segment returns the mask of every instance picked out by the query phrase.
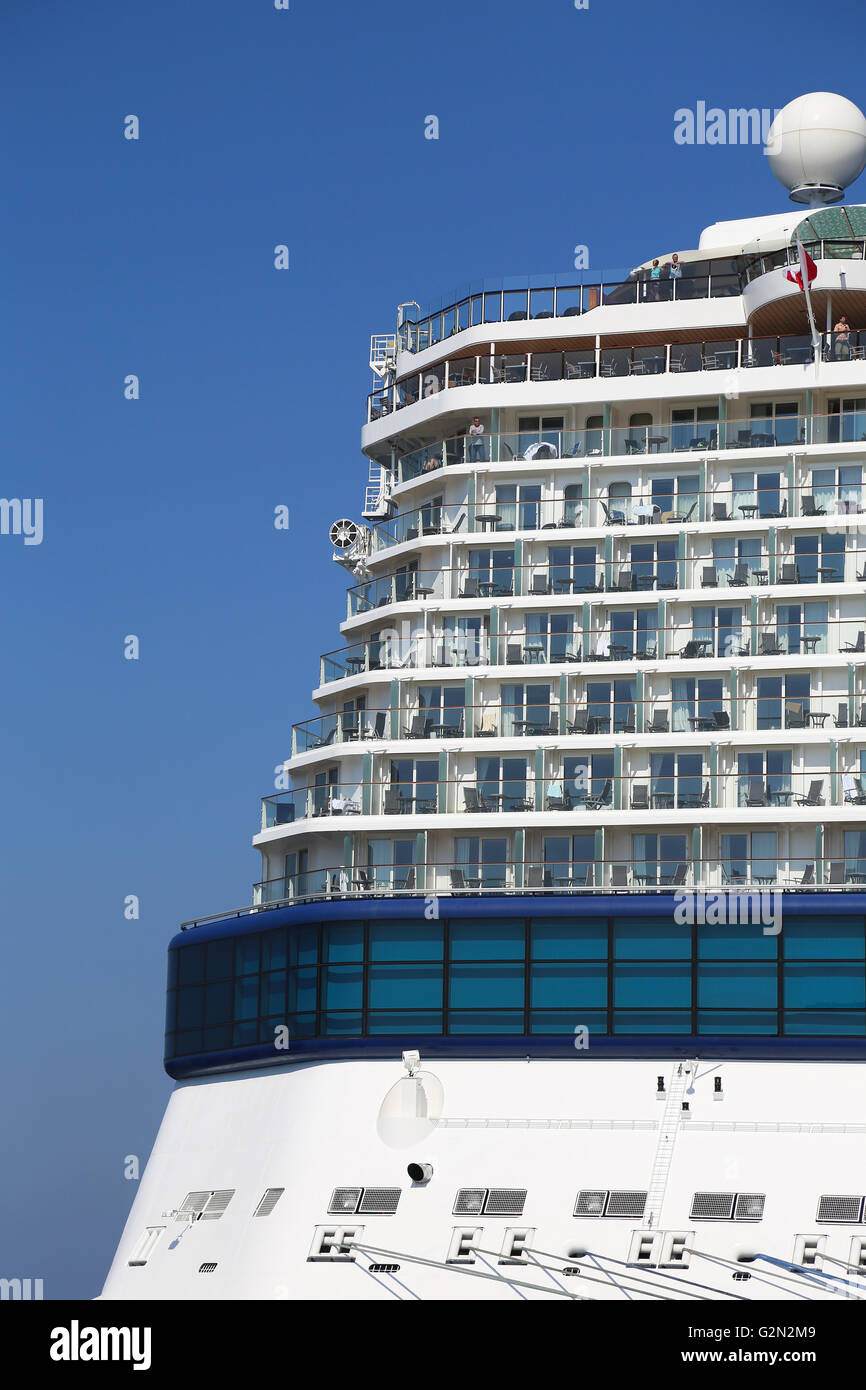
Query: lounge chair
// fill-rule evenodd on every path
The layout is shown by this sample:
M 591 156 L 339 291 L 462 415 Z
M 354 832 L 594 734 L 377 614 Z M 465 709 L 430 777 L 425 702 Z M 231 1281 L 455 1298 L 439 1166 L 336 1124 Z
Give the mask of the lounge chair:
M 848 643 L 842 645 L 841 651 L 848 653 L 864 653 L 866 650 L 866 631 L 860 630 L 854 644 Z
M 649 809 L 649 787 L 645 784 L 637 784 L 632 788 L 631 803 L 631 809 L 644 810 Z
M 652 718 L 647 731 L 653 733 L 665 733 L 669 732 L 669 724 L 668 711 L 664 709 L 656 709 L 653 713 Z
M 823 785 L 823 779 L 814 779 L 810 781 L 809 791 L 806 796 L 796 796 L 794 798 L 798 805 L 808 807 L 815 807 L 824 805 L 824 800 L 822 795 Z
M 709 565 L 702 568 L 702 587 L 718 587 L 718 573 L 715 566 Z

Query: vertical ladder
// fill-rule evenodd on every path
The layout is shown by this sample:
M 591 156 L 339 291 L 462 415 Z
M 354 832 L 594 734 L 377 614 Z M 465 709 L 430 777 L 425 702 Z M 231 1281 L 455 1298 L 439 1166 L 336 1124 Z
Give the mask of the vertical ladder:
M 387 514 L 390 476 L 388 470 L 370 459 L 363 514 L 365 518 L 374 519 Z
M 682 1121 L 682 1102 L 687 1084 L 696 1071 L 696 1062 L 683 1060 L 674 1066 L 668 1083 L 667 1096 L 648 1191 L 643 1224 L 650 1228 L 657 1228 L 661 1217 L 661 1211 L 670 1171 L 677 1134 Z M 686 1073 L 687 1065 L 692 1069 Z

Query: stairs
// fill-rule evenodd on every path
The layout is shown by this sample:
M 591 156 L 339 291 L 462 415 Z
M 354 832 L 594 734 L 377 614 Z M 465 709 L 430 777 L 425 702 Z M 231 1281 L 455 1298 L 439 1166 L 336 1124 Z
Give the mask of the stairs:
M 362 515 L 367 519 L 375 520 L 388 516 L 389 506 L 391 476 L 389 470 L 370 460 L 369 465 L 368 481 L 365 491 L 365 500 Z
M 643 1225 L 649 1228 L 658 1228 L 678 1131 L 682 1121 L 682 1103 L 686 1088 L 695 1074 L 697 1067 L 697 1062 L 684 1060 L 674 1065 L 668 1084 L 665 1106 L 659 1132 L 659 1138 L 648 1190 Z

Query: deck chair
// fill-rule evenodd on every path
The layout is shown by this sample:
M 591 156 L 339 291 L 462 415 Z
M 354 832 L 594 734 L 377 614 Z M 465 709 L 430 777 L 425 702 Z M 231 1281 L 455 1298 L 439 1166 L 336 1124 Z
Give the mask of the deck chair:
M 670 882 L 670 886 L 678 886 L 684 884 L 686 880 L 688 867 L 686 862 L 679 862 L 676 867 Z
M 727 711 L 721 710 L 713 710 L 712 715 L 715 730 L 730 730 L 730 717 Z
M 842 645 L 841 651 L 848 653 L 864 653 L 866 650 L 866 631 L 860 630 L 854 644 L 848 643 Z
M 661 710 L 657 709 L 653 713 L 652 719 L 648 727 L 648 732 L 655 733 L 665 733 L 669 732 L 669 726 L 668 711 L 663 709 Z
M 612 778 L 606 779 L 600 794 L 596 796 L 590 795 L 586 797 L 585 802 L 586 809 L 591 810 L 598 810 L 610 804 L 613 784 Z
M 649 809 L 649 789 L 647 785 L 643 784 L 637 784 L 632 788 L 631 805 L 631 809 L 644 810 Z
M 813 494 L 804 494 L 802 498 L 802 515 L 806 517 L 816 517 L 826 515 L 826 509 L 817 505 Z
M 784 584 L 796 584 L 800 582 L 798 567 L 796 563 L 790 562 L 783 562 L 781 566 L 778 582 Z
M 838 703 L 837 713 L 833 720 L 837 728 L 848 728 L 848 701 L 842 701 Z
M 546 595 L 550 593 L 550 583 L 547 575 L 539 574 L 534 574 L 532 578 L 530 592 L 531 595 Z
M 752 778 L 749 782 L 746 794 L 746 807 L 752 807 L 767 806 L 767 801 L 766 791 L 762 780 Z
M 465 581 L 462 589 L 460 593 L 460 598 L 476 598 L 481 597 L 478 578 L 469 576 Z
M 810 781 L 809 791 L 806 796 L 796 796 L 795 800 L 799 806 L 814 807 L 824 805 L 824 800 L 822 795 L 823 785 L 823 779 L 814 779 Z
M 624 865 L 612 865 L 611 870 L 611 888 L 624 888 L 628 887 L 628 868 Z
M 587 709 L 580 709 L 575 712 L 574 720 L 567 727 L 568 734 L 586 734 L 590 732 L 589 721 L 590 723 L 590 717 Z
M 713 520 L 716 522 L 728 521 L 730 518 L 726 503 L 713 503 Z
M 715 566 L 709 565 L 702 568 L 702 587 L 718 587 L 718 573 Z
M 426 737 L 427 727 L 427 719 L 425 715 L 421 714 L 413 715 L 409 728 L 403 730 L 403 737 L 413 739 L 422 739 Z
M 632 572 L 631 568 L 627 567 L 620 570 L 616 585 L 613 587 L 618 591 L 631 591 L 633 587 Z
M 829 877 L 828 881 L 830 885 L 846 884 L 846 873 L 844 861 L 833 861 L 830 865 Z
M 749 581 L 749 568 L 747 563 L 737 563 L 729 580 L 729 587 L 744 587 L 748 585 Z

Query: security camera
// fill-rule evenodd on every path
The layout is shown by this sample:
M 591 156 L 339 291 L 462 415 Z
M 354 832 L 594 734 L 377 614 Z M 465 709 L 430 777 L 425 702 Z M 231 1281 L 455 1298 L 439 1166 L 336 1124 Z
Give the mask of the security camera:
M 431 1164 L 427 1163 L 412 1163 L 407 1166 L 407 1173 L 409 1177 L 413 1182 L 421 1184 L 429 1182 L 433 1175 L 433 1168 Z

